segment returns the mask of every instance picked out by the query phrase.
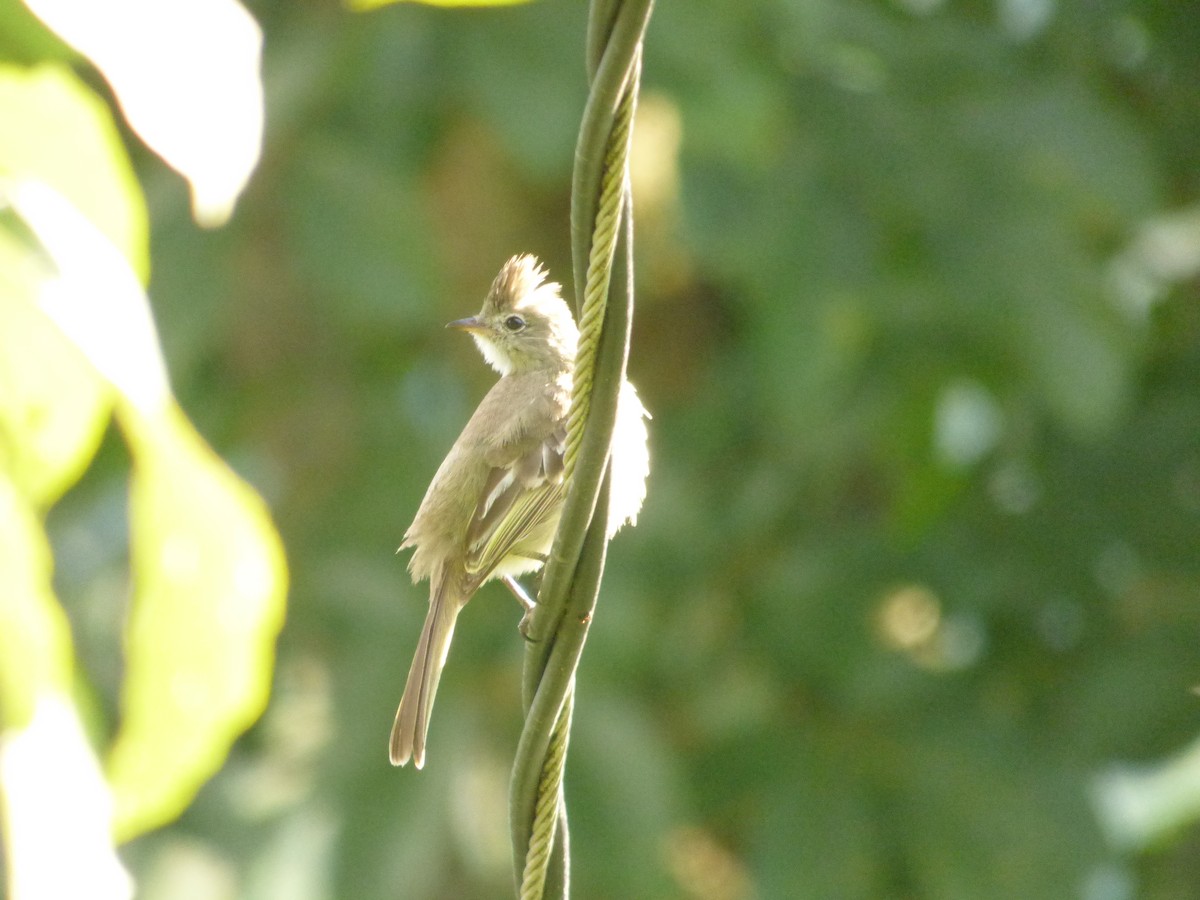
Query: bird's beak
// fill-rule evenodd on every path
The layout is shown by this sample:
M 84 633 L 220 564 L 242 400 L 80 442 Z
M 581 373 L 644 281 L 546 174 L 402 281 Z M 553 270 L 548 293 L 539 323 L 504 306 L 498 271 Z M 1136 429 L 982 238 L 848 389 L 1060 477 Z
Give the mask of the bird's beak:
M 446 327 L 451 328 L 458 329 L 469 332 L 481 331 L 485 328 L 484 323 L 480 321 L 477 317 L 472 316 L 447 323 Z

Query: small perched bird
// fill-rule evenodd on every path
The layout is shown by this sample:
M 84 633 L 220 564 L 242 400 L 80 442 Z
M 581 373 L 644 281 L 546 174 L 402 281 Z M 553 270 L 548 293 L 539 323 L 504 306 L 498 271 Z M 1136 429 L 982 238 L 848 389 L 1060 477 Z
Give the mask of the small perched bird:
M 553 541 L 565 499 L 564 454 L 578 331 L 558 284 L 545 282 L 546 272 L 534 256 L 521 254 L 508 260 L 495 278 L 478 314 L 448 324 L 471 335 L 485 359 L 501 376 L 481 402 L 436 473 L 400 548 L 415 548 L 408 567 L 414 581 L 430 579 L 429 608 L 390 735 L 391 764 L 423 766 L 431 710 L 459 612 L 484 582 L 499 577 L 521 598 L 515 577 L 541 568 Z M 631 384 L 623 383 L 612 447 L 608 535 L 635 520 L 644 496 L 649 464 L 644 409 Z

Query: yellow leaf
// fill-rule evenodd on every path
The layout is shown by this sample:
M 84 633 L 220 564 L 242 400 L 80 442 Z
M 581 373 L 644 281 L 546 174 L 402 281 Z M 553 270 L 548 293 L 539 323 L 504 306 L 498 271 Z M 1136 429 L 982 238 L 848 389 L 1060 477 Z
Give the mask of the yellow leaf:
M 130 506 L 135 596 L 127 631 L 126 675 L 123 688 L 121 726 L 112 749 L 109 772 L 117 803 L 116 832 L 123 840 L 170 820 L 185 808 L 201 785 L 221 766 L 234 739 L 260 715 L 268 696 L 276 635 L 283 621 L 287 571 L 282 548 L 262 500 L 215 456 L 173 403 L 161 415 L 146 417 L 126 406 L 119 413 L 135 461 Z
M 0 64 L 0 175 L 13 180 L 37 180 L 54 188 L 116 246 L 143 283 L 149 272 L 147 213 L 142 195 L 108 107 L 65 67 L 47 64 L 29 70 Z
M 32 717 L 37 696 L 47 691 L 67 693 L 70 688 L 73 653 L 69 627 L 65 615 L 54 597 L 51 585 L 52 563 L 50 549 L 36 512 L 4 473 L 0 471 L 0 639 L 0 725 L 4 729 L 25 727 Z
M 111 391 L 86 360 L 37 306 L 39 267 L 35 248 L 20 244 L 0 225 L 0 469 L 6 469 L 22 494 L 40 509 L 48 508 L 82 473 L 93 456 L 105 429 L 111 404 Z
M 7 185 L 0 184 L 0 197 L 4 197 L 35 237 L 50 264 L 49 271 L 37 283 L 37 305 L 128 402 L 145 410 L 156 410 L 170 399 L 170 388 L 147 298 L 131 268 L 109 240 L 66 198 L 47 184 L 35 180 L 16 180 Z
M 117 836 L 125 840 L 176 817 L 224 760 L 234 740 L 261 712 L 268 696 L 275 639 L 283 619 L 286 569 L 282 547 L 263 501 L 218 458 L 193 429 L 171 395 L 147 299 L 119 253 L 69 202 L 44 184 L 23 181 L 7 186 L 8 201 L 45 252 L 53 273 L 38 284 L 38 305 L 116 390 L 116 411 L 133 459 L 130 511 L 134 599 L 127 626 L 121 720 L 108 763 Z

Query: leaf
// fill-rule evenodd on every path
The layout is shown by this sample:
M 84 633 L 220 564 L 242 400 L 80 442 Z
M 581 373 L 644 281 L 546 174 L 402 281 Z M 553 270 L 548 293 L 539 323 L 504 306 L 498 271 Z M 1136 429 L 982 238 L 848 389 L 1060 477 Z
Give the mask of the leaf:
M 132 884 L 115 853 L 111 833 L 112 798 L 70 698 L 75 657 L 69 623 L 52 590 L 52 556 L 40 516 L 78 478 L 95 454 L 112 406 L 111 388 L 37 305 L 61 274 L 15 205 L 15 196 L 33 185 L 59 199 L 138 283 L 126 259 L 146 265 L 145 211 L 107 111 L 66 72 L 45 68 L 28 74 L 0 67 L 0 781 L 8 884 L 14 897 L 89 896 L 110 900 L 132 897 Z M 91 222 L 42 181 L 57 183 L 94 217 Z M 109 239 L 120 242 L 124 260 Z
M 0 220 L 0 468 L 6 469 L 22 495 L 39 508 L 48 508 L 80 476 L 92 458 L 105 429 L 111 404 L 110 390 L 96 372 L 36 306 L 37 282 L 46 265 L 33 246 L 21 244 Z
M 75 55 L 41 24 L 20 0 L 0 0 L 0 58 L 25 64 L 31 64 L 49 59 L 71 59 Z
M 93 896 L 105 900 L 122 900 L 132 895 L 131 883 L 114 852 L 111 834 L 111 796 L 70 699 L 73 651 L 69 624 L 53 593 L 51 582 L 52 558 L 37 510 L 0 466 L 0 653 L 0 812 L 3 816 L 8 883 L 13 897 Z M 19 308 L 4 295 L 0 291 L 0 310 Z M 20 334 L 3 329 L 0 335 Z
M 37 180 L 54 187 L 118 248 L 143 281 L 149 270 L 147 213 L 142 195 L 108 107 L 67 69 L 58 65 L 44 65 L 28 70 L 0 64 L 0 176 Z
M 54 597 L 51 585 L 52 560 L 46 538 L 35 511 L 4 472 L 0 470 L 0 573 L 4 574 L 0 594 L 0 730 L 24 728 L 32 718 L 38 696 L 48 691 L 66 693 L 70 687 L 72 656 L 70 632 L 66 618 Z
M 35 714 L 27 727 L 7 732 L 0 746 L 0 785 L 3 789 L 5 830 L 10 839 L 5 860 L 13 898 L 88 897 L 98 900 L 127 900 L 133 896 L 133 885 L 114 849 L 110 828 L 111 798 L 99 766 L 70 702 L 56 692 L 41 695 Z
M 127 629 L 121 725 L 110 754 L 110 776 L 116 802 L 115 833 L 125 839 L 176 817 L 223 761 L 234 739 L 261 713 L 268 695 L 275 637 L 282 623 L 286 576 L 282 547 L 262 500 L 231 472 L 198 436 L 171 396 L 147 299 L 121 255 L 65 199 L 43 184 L 19 183 L 9 187 L 9 201 L 40 242 L 54 270 L 39 286 L 39 305 L 119 393 L 117 412 L 135 463 L 131 492 L 131 558 L 136 593 Z
M 114 0 L 101 4 L 78 3 L 73 0 L 26 0 L 28 6 L 60 37 L 90 59 L 109 82 L 131 127 L 151 148 L 190 182 L 195 219 L 205 226 L 223 225 L 257 164 L 261 148 L 263 125 L 263 90 L 260 75 L 262 35 L 256 20 L 235 0 L 177 0 L 169 4 L 148 3 L 143 0 Z
M 31 230 L 50 260 L 51 270 L 38 286 L 38 305 L 83 353 L 94 368 L 116 388 L 127 402 L 147 413 L 162 407 L 171 396 L 165 368 L 146 297 L 134 273 L 115 249 L 67 199 L 50 187 L 37 181 L 21 181 L 8 186 L 8 200 Z
M 237 736 L 259 716 L 268 698 L 275 638 L 283 620 L 286 573 L 283 551 L 264 504 L 204 443 L 173 403 L 158 416 L 146 417 L 127 407 L 120 415 L 134 460 L 130 507 L 135 598 L 127 630 L 126 675 L 122 693 L 122 723 L 111 752 L 109 770 L 117 801 L 116 832 L 124 839 L 171 820 L 185 808 L 201 785 L 219 768 Z

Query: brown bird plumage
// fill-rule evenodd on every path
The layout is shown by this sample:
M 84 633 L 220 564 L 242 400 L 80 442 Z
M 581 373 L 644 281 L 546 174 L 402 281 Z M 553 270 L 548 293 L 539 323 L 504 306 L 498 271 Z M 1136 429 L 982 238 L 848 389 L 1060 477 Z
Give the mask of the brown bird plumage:
M 545 282 L 546 274 L 534 256 L 524 255 L 511 258 L 497 275 L 478 315 L 449 324 L 470 333 L 485 358 L 502 375 L 480 404 L 435 475 L 400 548 L 415 548 L 408 567 L 415 581 L 430 579 L 430 606 L 391 733 L 390 756 L 392 764 L 423 766 L 429 717 L 459 612 L 482 584 L 492 578 L 524 574 L 539 568 L 553 541 L 564 499 L 563 456 L 578 331 L 557 284 Z M 636 484 L 627 489 L 627 499 L 613 505 L 609 531 L 636 516 L 643 495 L 646 470 L 644 411 L 630 385 L 622 395 L 623 416 L 634 452 L 622 454 Z M 614 474 L 619 465 L 614 441 Z

